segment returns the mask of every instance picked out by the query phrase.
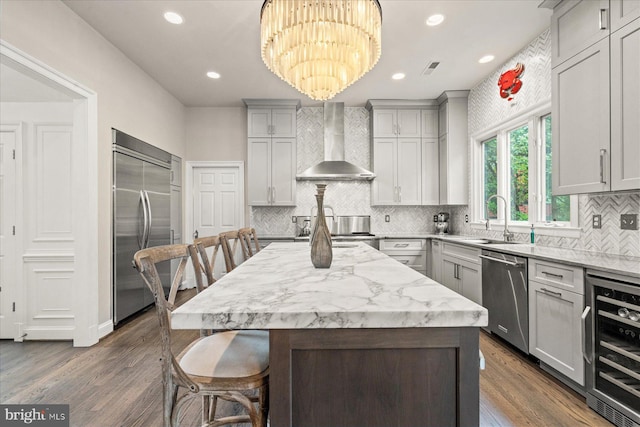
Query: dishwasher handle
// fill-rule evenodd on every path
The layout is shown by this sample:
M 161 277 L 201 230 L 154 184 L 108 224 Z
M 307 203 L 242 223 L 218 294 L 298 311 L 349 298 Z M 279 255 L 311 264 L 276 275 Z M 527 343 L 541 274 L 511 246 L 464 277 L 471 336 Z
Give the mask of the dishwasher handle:
M 496 262 L 516 267 L 521 267 L 525 264 L 524 263 L 505 260 L 496 258 L 489 256 L 483 255 L 479 255 L 480 258 L 486 259 L 490 261 Z

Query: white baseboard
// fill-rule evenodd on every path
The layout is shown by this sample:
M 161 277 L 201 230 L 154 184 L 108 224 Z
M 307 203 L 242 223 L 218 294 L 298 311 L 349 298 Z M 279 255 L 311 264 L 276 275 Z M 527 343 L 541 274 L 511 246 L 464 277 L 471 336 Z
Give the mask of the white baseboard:
M 100 339 L 113 332 L 114 328 L 112 319 L 107 320 L 109 321 L 104 322 L 98 326 L 98 339 Z

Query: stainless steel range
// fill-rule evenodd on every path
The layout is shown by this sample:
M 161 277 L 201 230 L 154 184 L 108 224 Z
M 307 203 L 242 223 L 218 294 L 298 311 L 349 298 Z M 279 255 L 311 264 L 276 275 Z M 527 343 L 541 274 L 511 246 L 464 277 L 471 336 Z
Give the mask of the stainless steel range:
M 359 215 L 343 216 L 325 215 L 327 219 L 327 224 L 331 232 L 333 242 L 351 242 L 360 241 L 378 249 L 378 239 L 370 230 L 370 216 Z M 316 217 L 298 216 L 296 223 L 296 232 L 295 241 L 304 241 L 309 240 L 309 236 L 313 227 L 313 223 Z

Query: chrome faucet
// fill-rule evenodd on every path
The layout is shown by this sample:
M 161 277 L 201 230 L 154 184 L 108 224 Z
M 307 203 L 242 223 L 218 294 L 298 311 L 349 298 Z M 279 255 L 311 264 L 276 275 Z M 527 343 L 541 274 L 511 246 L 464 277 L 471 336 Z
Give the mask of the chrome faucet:
M 514 237 L 514 233 L 510 232 L 508 228 L 508 223 L 507 202 L 505 198 L 496 194 L 491 196 L 486 200 L 485 207 L 486 230 L 491 230 L 489 217 L 488 212 L 488 204 L 491 199 L 496 198 L 502 199 L 504 203 L 504 218 L 505 226 L 503 234 L 504 241 L 507 242 L 513 241 Z

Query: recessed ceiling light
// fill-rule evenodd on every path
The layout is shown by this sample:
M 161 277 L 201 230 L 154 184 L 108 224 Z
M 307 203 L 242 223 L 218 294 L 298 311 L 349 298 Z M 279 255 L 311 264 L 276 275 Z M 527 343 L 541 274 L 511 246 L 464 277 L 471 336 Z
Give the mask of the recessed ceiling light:
M 436 26 L 442 23 L 445 19 L 444 15 L 440 14 L 435 14 L 431 16 L 426 20 L 426 24 L 429 26 Z
M 164 15 L 165 20 L 173 24 L 182 24 L 184 21 L 183 17 L 177 13 L 173 12 L 166 12 Z
M 403 73 L 396 73 L 392 75 L 392 79 L 396 80 L 400 80 L 405 78 L 405 74 Z
M 219 73 L 212 71 L 210 71 L 206 73 L 207 77 L 214 79 L 219 79 L 221 77 Z
M 494 55 L 486 55 L 482 57 L 477 61 L 482 64 L 490 62 L 494 60 L 495 59 Z

